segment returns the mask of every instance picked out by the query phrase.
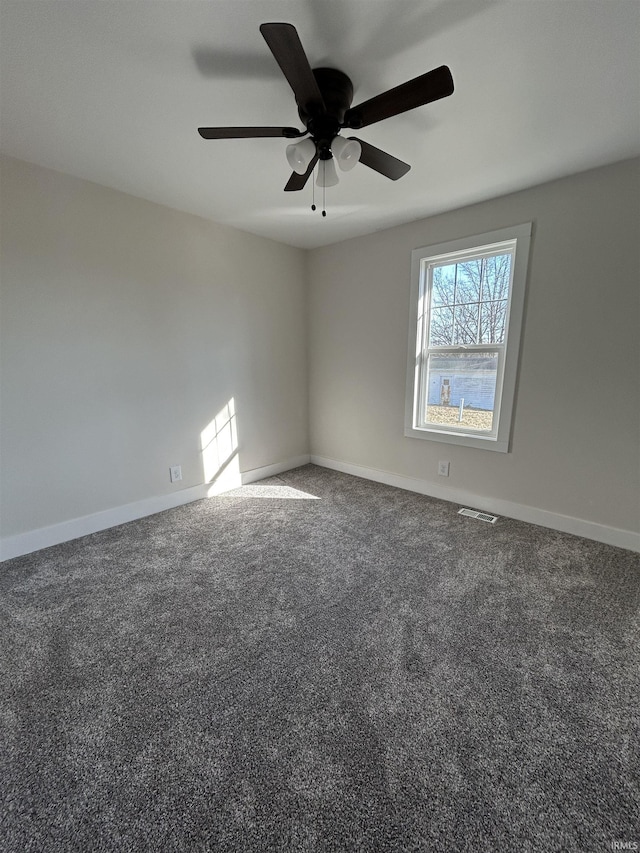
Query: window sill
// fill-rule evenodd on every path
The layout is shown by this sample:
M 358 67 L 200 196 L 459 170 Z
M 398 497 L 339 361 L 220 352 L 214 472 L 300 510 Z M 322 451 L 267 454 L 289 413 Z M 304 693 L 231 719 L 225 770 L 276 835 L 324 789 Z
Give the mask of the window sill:
M 508 440 L 501 440 L 491 436 L 485 436 L 471 433 L 443 431 L 435 429 L 419 428 L 411 426 L 407 426 L 404 433 L 406 437 L 430 440 L 450 444 L 455 444 L 464 446 L 505 453 L 508 452 L 509 444 Z

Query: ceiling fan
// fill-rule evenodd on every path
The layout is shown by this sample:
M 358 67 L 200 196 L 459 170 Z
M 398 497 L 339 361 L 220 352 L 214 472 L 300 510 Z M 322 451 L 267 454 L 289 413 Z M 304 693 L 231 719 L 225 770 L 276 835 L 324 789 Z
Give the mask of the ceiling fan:
M 287 158 L 294 171 L 285 187 L 285 192 L 302 190 L 319 160 L 322 167 L 318 176 L 319 185 L 325 187 L 339 183 L 333 160 L 345 171 L 360 162 L 392 180 L 397 180 L 409 171 L 409 165 L 365 141 L 338 135 L 342 129 L 359 129 L 450 95 L 455 88 L 449 67 L 443 65 L 353 107 L 353 84 L 346 74 L 334 68 L 311 68 L 295 27 L 288 23 L 262 23 L 260 31 L 295 95 L 299 116 L 306 129 L 302 131 L 292 127 L 199 127 L 198 132 L 205 139 L 284 137 L 288 139 L 306 138 L 287 147 Z

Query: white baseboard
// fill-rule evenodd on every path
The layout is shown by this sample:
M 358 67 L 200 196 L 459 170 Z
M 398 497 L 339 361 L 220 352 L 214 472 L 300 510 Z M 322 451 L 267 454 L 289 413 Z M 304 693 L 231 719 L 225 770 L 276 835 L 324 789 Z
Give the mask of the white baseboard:
M 208 497 L 209 484 L 204 483 L 167 494 L 156 496 L 45 527 L 4 538 L 0 543 L 0 562 L 103 530 L 194 501 Z M 241 484 L 250 483 L 306 464 L 311 460 L 307 454 L 270 465 L 254 469 L 241 473 Z
M 341 472 L 500 515 L 550 528 L 630 550 L 640 552 L 640 534 L 504 500 L 482 496 L 465 491 L 390 472 L 315 455 L 301 455 L 281 462 L 241 472 L 241 483 L 248 484 L 305 465 L 309 462 Z M 209 485 L 202 484 L 168 494 L 153 497 L 5 538 L 0 543 L 0 562 L 20 556 L 207 497 Z
M 251 483 L 302 466 L 310 462 L 310 456 L 307 454 L 291 458 L 283 462 L 257 468 L 246 471 L 241 474 L 241 480 L 243 485 Z
M 633 551 L 640 552 L 640 534 L 635 532 L 612 527 L 505 500 L 478 495 L 464 490 L 443 486 L 427 481 L 312 454 L 309 460 L 314 464 L 366 479 L 393 486 L 495 514 L 546 527 Z

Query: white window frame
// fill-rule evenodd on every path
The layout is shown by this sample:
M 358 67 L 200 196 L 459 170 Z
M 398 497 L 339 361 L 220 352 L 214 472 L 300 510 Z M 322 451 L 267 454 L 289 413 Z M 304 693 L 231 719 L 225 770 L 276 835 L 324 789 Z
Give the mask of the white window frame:
M 526 223 L 520 225 L 418 249 L 412 251 L 410 317 L 405 404 L 405 436 L 502 452 L 509 452 L 513 409 L 514 405 L 532 224 Z M 494 255 L 512 253 L 511 273 L 505 330 L 505 341 L 501 344 L 477 344 L 466 346 L 429 347 L 427 338 L 430 325 L 431 281 L 430 270 L 439 265 Z M 491 432 L 473 430 L 468 428 L 425 423 L 418 414 L 423 411 L 426 382 L 421 379 L 426 370 L 426 359 L 428 352 L 437 352 L 439 348 L 443 352 L 499 352 L 495 395 L 493 425 Z

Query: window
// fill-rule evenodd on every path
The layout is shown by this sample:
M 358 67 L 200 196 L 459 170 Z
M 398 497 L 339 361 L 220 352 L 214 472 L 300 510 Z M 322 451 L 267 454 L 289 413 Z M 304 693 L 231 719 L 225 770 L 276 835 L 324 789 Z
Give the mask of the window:
M 448 243 L 415 250 L 412 254 L 412 289 L 406 402 L 405 435 L 505 452 L 509 449 L 511 419 L 514 399 L 531 226 L 523 225 Z

